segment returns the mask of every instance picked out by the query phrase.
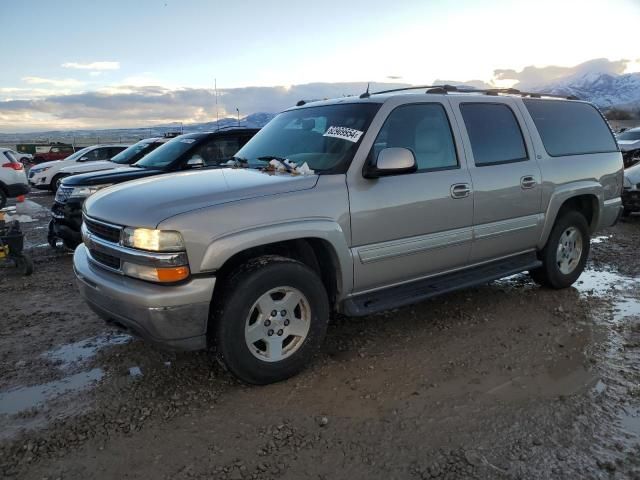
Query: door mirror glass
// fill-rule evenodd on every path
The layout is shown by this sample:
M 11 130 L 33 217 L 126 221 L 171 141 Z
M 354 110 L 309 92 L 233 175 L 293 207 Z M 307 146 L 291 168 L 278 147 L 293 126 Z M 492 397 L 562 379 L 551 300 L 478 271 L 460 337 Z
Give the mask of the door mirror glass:
M 365 172 L 365 178 L 376 178 L 382 176 L 396 175 L 415 172 L 417 168 L 415 156 L 412 151 L 406 148 L 399 147 L 383 148 L 378 155 L 375 166 L 368 168 Z
M 85 162 L 89 160 L 89 157 L 85 156 L 84 156 L 80 158 L 79 157 L 78 162 Z

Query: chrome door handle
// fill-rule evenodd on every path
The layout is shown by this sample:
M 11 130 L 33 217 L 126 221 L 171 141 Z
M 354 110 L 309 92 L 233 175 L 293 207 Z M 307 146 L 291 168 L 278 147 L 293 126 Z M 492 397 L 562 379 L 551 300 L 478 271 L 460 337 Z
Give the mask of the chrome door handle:
M 521 188 L 526 189 L 534 188 L 537 184 L 537 182 L 534 176 L 523 176 L 520 181 Z
M 469 184 L 465 183 L 455 184 L 451 186 L 450 190 L 451 198 L 456 199 L 464 198 L 468 197 L 471 192 L 471 188 Z

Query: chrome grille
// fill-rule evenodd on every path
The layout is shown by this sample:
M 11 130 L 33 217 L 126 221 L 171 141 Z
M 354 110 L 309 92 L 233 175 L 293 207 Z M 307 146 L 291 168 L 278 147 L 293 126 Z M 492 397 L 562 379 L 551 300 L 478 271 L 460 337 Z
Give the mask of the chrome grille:
M 70 196 L 73 190 L 73 187 L 69 187 L 61 186 L 56 191 L 55 201 L 59 203 L 66 203 Z
M 115 243 L 119 243 L 120 239 L 121 228 L 100 222 L 84 217 L 84 223 L 88 231 L 93 235 L 104 240 Z

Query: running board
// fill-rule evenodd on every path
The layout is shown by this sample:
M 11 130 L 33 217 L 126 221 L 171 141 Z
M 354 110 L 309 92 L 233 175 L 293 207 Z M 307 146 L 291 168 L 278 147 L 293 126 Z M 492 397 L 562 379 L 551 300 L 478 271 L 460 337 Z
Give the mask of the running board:
M 354 296 L 344 301 L 343 306 L 343 312 L 349 316 L 363 316 L 416 303 L 438 295 L 473 286 L 539 267 L 542 265 L 535 252 L 530 252 L 502 260 L 446 274 L 392 287 L 386 289 Z

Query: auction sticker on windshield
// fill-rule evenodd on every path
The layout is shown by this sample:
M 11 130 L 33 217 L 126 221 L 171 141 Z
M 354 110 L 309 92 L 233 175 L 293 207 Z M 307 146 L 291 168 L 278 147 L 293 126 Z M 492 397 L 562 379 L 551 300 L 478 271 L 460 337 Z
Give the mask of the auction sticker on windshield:
M 356 143 L 364 132 L 346 127 L 334 126 L 330 126 L 324 134 L 323 136 L 338 138 L 352 142 Z

